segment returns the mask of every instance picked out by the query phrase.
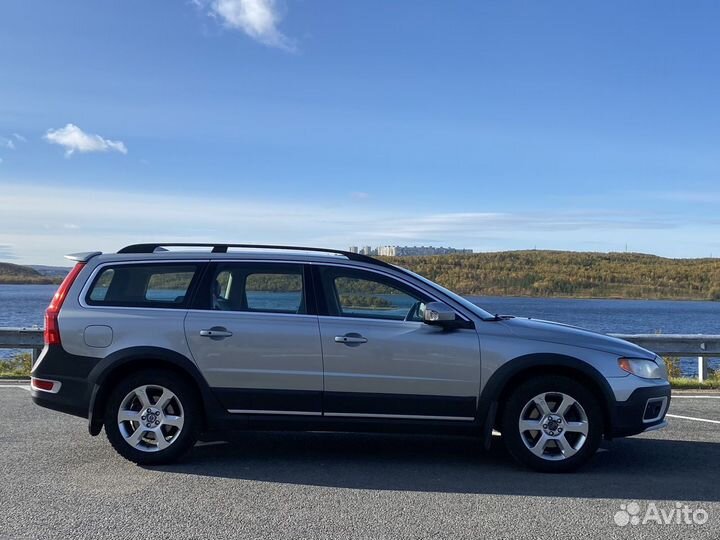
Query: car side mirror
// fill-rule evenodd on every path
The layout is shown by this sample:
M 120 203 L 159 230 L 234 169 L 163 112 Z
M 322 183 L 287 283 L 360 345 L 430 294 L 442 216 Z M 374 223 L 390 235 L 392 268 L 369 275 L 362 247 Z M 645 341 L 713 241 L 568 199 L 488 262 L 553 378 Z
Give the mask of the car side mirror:
M 443 325 L 443 324 L 456 321 L 457 315 L 454 309 L 442 302 L 436 302 L 430 302 L 425 305 L 423 313 L 423 320 L 426 324 L 437 325 Z

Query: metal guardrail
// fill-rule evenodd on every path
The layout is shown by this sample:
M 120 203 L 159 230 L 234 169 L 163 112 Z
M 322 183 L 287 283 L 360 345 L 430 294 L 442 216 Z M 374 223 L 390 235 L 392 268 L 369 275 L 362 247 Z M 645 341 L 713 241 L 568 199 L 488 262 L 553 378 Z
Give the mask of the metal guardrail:
M 677 357 L 698 357 L 698 377 L 701 382 L 707 379 L 707 356 L 720 356 L 720 335 L 684 334 L 610 334 L 611 336 L 620 338 L 636 344 L 662 356 Z M 43 328 L 0 328 L 0 349 L 22 349 L 32 351 L 33 362 L 36 359 L 43 347 Z
M 40 353 L 44 345 L 43 329 L 34 327 L 30 328 L 4 328 L 0 327 L 0 349 L 19 349 L 31 351 L 32 359 L 33 363 Z
M 609 334 L 612 336 L 629 341 L 654 352 L 662 356 L 693 356 L 720 355 L 720 335 L 684 334 Z
M 681 334 L 609 334 L 615 337 L 629 341 L 662 356 L 673 357 L 697 357 L 698 363 L 698 379 L 701 383 L 706 380 L 708 376 L 707 356 L 720 356 L 720 335 Z

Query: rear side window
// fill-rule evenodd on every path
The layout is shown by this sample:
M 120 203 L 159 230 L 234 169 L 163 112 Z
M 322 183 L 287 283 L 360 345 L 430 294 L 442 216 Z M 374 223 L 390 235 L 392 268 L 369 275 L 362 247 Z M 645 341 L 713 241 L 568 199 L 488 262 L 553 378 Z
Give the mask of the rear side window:
M 198 293 L 195 308 L 223 311 L 253 312 L 291 314 L 306 314 L 303 265 L 286 263 L 232 262 L 211 265 L 205 282 Z
M 298 273 L 253 273 L 248 275 L 245 282 L 245 292 L 247 300 L 247 307 L 249 311 L 261 311 L 291 313 L 298 313 L 301 309 L 303 290 L 303 277 L 299 270 Z
M 170 264 L 158 263 L 156 264 L 133 264 L 109 266 L 103 268 L 95 279 L 86 298 L 87 305 L 133 307 L 150 307 L 179 308 L 186 307 L 200 264 Z

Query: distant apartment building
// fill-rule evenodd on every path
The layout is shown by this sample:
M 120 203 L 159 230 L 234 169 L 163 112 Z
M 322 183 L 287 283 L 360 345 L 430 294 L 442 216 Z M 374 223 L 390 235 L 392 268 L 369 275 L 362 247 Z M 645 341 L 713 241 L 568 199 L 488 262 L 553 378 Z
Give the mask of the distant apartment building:
M 348 250 L 354 253 L 360 253 L 366 255 L 372 255 L 392 257 L 395 256 L 417 256 L 438 255 L 461 254 L 470 254 L 474 251 L 470 249 L 459 249 L 447 247 L 417 246 L 381 246 L 374 248 L 367 246 L 360 248 L 356 246 L 351 246 Z

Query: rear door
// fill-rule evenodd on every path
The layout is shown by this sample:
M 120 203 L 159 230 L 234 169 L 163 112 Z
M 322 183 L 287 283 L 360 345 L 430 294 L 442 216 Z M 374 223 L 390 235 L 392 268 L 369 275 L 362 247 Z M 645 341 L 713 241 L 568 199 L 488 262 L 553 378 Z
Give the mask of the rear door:
M 477 332 L 472 328 L 448 330 L 422 323 L 419 307 L 424 303 L 437 300 L 413 285 L 382 272 L 341 266 L 317 265 L 316 278 L 321 303 L 319 320 L 324 357 L 325 377 L 324 414 L 328 416 L 399 418 L 470 421 L 475 418 L 480 379 L 480 352 Z
M 323 384 L 323 366 L 317 316 L 314 309 L 314 299 L 308 290 L 308 270 L 301 264 L 263 261 L 259 262 L 231 262 L 211 263 L 196 296 L 195 309 L 190 310 L 185 321 L 185 332 L 190 349 L 204 376 L 227 410 L 234 413 L 258 414 L 320 415 Z

